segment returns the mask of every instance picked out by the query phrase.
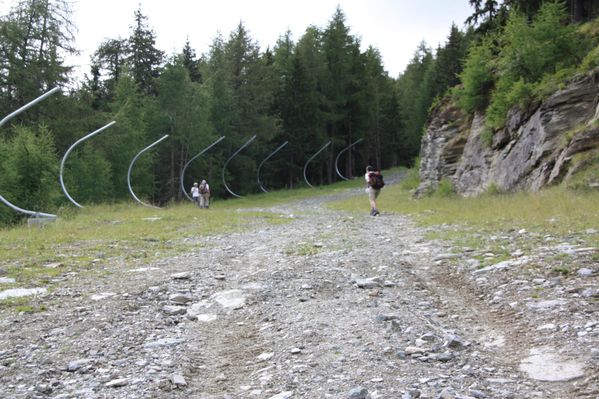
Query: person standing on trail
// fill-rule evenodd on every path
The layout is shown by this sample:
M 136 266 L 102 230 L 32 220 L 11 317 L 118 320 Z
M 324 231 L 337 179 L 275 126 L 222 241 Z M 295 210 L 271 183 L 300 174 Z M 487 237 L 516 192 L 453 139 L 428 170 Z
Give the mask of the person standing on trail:
M 371 208 L 370 215 L 372 216 L 376 216 L 380 214 L 376 202 L 381 190 L 384 185 L 383 178 L 382 174 L 372 166 L 368 165 L 366 168 L 365 178 L 367 185 L 366 192 L 367 192 Z
M 191 195 L 194 202 L 195 203 L 199 206 L 200 204 L 200 197 L 201 199 L 200 192 L 197 181 L 196 183 L 195 181 L 191 189 Z
M 200 200 L 200 208 L 209 208 L 210 194 L 210 188 L 206 180 L 202 180 L 202 181 L 199 186 Z

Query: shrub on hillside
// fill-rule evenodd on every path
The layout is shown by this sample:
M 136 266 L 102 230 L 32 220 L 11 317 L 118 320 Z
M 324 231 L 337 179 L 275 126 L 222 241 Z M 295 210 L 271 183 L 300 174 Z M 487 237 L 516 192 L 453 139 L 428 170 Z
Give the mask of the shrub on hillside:
M 561 72 L 579 64 L 590 49 L 590 40 L 581 33 L 576 26 L 568 23 L 568 14 L 563 2 L 544 2 L 532 21 L 522 12 L 517 9 L 511 11 L 503 31 L 493 40 L 495 36 L 490 36 L 471 49 L 466 61 L 464 70 L 460 76 L 463 86 L 460 103 L 463 109 L 468 112 L 487 107 L 487 126 L 494 130 L 504 126 L 508 110 L 515 106 L 525 107 L 534 99 L 548 92 L 546 87 L 538 88 L 538 85 L 544 86 L 557 79 L 547 79 L 546 76 L 562 76 Z M 589 65 L 593 60 L 588 60 Z
M 3 150 L 0 150 L 0 172 L 4 178 L 0 180 L 0 194 L 16 206 L 29 210 L 43 212 L 55 208 L 59 192 L 58 175 L 58 162 L 51 134 L 44 126 L 36 133 L 25 127 L 17 127 L 15 136 L 11 140 L 0 143 Z M 1 203 L 2 209 L 0 216 L 0 224 L 12 223 L 19 219 L 21 215 Z

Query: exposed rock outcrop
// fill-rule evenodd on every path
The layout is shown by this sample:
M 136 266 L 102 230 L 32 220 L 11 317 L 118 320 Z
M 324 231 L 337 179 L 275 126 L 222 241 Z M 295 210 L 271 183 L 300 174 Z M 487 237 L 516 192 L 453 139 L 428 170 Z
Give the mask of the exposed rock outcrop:
M 467 116 L 457 107 L 448 101 L 439 105 L 432 113 L 421 143 L 420 185 L 416 194 L 422 194 L 436 187 L 443 178 L 450 178 L 455 191 L 464 196 L 478 195 L 493 185 L 503 191 L 529 190 L 536 191 L 547 185 L 560 182 L 586 166 L 591 155 L 599 150 L 599 68 L 587 74 L 580 75 L 569 81 L 565 88 L 555 93 L 543 102 L 526 110 L 514 109 L 509 112 L 505 127 L 493 133 L 491 140 L 485 140 L 485 115 Z M 577 153 L 588 155 L 576 157 Z

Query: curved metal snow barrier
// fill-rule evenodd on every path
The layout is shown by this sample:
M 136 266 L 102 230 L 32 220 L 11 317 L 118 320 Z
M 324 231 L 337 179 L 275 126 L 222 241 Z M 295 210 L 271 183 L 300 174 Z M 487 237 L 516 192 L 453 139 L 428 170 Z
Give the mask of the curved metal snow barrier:
M 225 136 L 222 136 L 214 142 L 212 144 L 205 148 L 199 153 L 190 159 L 184 166 L 181 172 L 180 177 L 180 186 L 181 190 L 188 199 L 193 202 L 193 200 L 189 195 L 186 190 L 184 186 L 184 177 L 186 170 L 190 163 L 203 154 L 215 145 L 217 144 L 225 138 Z
M 349 149 L 364 140 L 363 139 L 362 137 L 343 149 L 339 152 L 335 160 L 335 169 L 338 176 L 345 180 L 349 180 L 350 179 L 342 175 L 338 168 L 338 161 L 343 152 L 347 151 Z
M 82 208 L 83 206 L 78 203 L 71 197 L 66 188 L 64 182 L 63 178 L 64 166 L 66 159 L 70 153 L 74 148 L 76 146 L 80 143 L 93 136 L 110 127 L 116 123 L 116 121 L 112 121 L 106 125 L 90 133 L 78 140 L 73 144 L 69 148 L 64 155 L 61 161 L 59 178 L 60 184 L 64 193 L 71 202 L 77 207 Z
M 129 166 L 127 176 L 127 182 L 129 191 L 135 200 L 142 205 L 154 208 L 159 209 L 161 208 L 151 205 L 147 204 L 141 201 L 135 194 L 132 189 L 131 182 L 131 174 L 132 168 L 135 162 L 139 157 L 141 155 L 146 151 L 153 147 L 168 137 L 168 135 L 165 135 L 153 143 L 141 150 L 132 160 Z
M 28 103 L 11 113 L 5 117 L 0 121 L 0 127 L 13 118 L 17 115 L 45 99 L 51 95 L 59 91 L 60 89 L 59 87 L 55 87 L 47 92 Z M 58 217 L 53 214 L 46 213 L 27 210 L 19 207 L 13 204 L 0 195 L 0 201 L 7 205 L 9 207 L 18 212 L 32 216 L 37 218 L 41 217 L 54 219 Z
M 309 187 L 313 187 L 309 182 L 307 178 L 306 172 L 307 170 L 308 164 L 322 152 L 325 148 L 331 144 L 331 141 L 329 141 L 316 152 L 306 163 L 303 170 L 304 179 L 307 184 Z
M 228 163 L 246 147 L 258 136 L 254 135 L 235 152 L 228 160 L 224 163 L 222 171 L 222 179 L 225 189 L 232 195 L 238 198 L 242 198 L 243 197 L 235 193 L 230 189 L 226 183 L 225 178 L 225 170 Z
M 286 145 L 288 144 L 288 141 L 285 141 L 285 142 L 267 156 L 259 165 L 257 171 L 257 182 L 260 188 L 265 194 L 269 191 L 265 189 L 260 180 L 260 171 L 263 164 Z

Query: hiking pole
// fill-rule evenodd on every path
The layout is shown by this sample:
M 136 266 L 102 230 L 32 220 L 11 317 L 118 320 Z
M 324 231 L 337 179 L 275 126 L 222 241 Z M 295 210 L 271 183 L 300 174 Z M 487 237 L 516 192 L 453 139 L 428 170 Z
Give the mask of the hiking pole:
M 129 166 L 127 176 L 127 180 L 128 188 L 131 194 L 136 201 L 142 205 L 153 208 L 160 209 L 160 208 L 153 205 L 150 205 L 143 202 L 136 196 L 132 189 L 131 182 L 131 174 L 132 168 L 135 162 L 139 157 L 142 154 L 168 137 L 170 135 L 164 135 L 159 139 L 145 148 L 140 151 L 132 160 Z
M 331 144 L 331 141 L 329 141 L 314 154 L 306 163 L 304 167 L 303 173 L 304 179 L 307 184 L 309 187 L 313 187 L 309 182 L 306 175 L 307 168 L 309 163 L 329 145 Z
M 228 163 L 239 153 L 253 141 L 257 136 L 258 135 L 255 135 L 252 137 L 245 143 L 228 159 L 227 160 L 223 166 L 222 173 L 222 179 L 225 189 L 232 195 L 238 198 L 242 198 L 243 197 L 233 192 L 227 185 L 225 179 L 225 170 Z
M 345 180 L 351 180 L 348 178 L 344 177 L 341 173 L 338 168 L 338 161 L 342 153 L 349 149 L 360 142 L 363 141 L 363 138 L 360 138 L 353 143 L 348 146 L 340 151 L 337 156 L 335 160 L 335 169 L 338 176 Z
M 193 202 L 193 200 L 186 191 L 184 185 L 184 178 L 185 172 L 190 163 L 197 158 L 221 141 L 226 137 L 222 136 L 214 142 L 212 144 L 205 148 L 199 153 L 190 159 L 184 166 L 181 172 L 180 177 L 180 187 L 182 191 L 189 200 Z
M 258 167 L 257 174 L 257 181 L 260 188 L 265 194 L 269 191 L 265 189 L 261 183 L 260 178 L 260 171 L 263 164 L 276 153 L 280 150 L 286 145 L 288 144 L 288 141 L 286 141 L 271 153 L 262 161 Z

